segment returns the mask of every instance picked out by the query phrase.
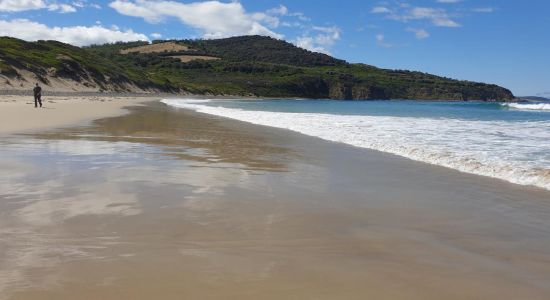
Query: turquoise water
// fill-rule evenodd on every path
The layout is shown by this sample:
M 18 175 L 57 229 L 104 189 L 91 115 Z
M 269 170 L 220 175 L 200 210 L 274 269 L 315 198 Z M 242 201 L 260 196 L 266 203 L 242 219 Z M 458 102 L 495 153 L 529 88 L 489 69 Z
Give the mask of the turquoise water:
M 290 113 L 316 113 L 346 115 L 359 115 L 382 116 L 440 118 L 449 118 L 469 120 L 493 120 L 516 121 L 550 121 L 550 110 L 524 110 L 511 108 L 500 103 L 476 102 L 446 102 L 424 101 L 342 101 L 320 100 L 282 100 L 212 100 L 203 104 L 207 106 L 216 106 L 257 111 L 283 112 Z
M 550 189 L 550 104 L 538 103 L 517 103 L 509 104 L 478 102 L 393 101 L 342 101 L 320 100 L 220 100 L 168 99 L 163 103 L 176 107 L 191 109 L 200 112 L 262 125 L 286 129 L 332 141 L 375 150 L 387 152 L 423 162 L 447 167 L 470 173 L 498 178 L 515 183 Z

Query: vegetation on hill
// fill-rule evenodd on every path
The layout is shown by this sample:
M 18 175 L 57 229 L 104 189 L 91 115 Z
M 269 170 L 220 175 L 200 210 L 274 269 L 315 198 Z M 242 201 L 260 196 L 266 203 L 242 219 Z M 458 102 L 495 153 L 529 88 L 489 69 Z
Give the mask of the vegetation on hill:
M 147 46 L 147 42 L 117 43 L 80 48 L 52 41 L 42 41 L 30 43 L 8 38 L 0 38 L 0 70 L 4 75 L 10 72 L 13 77 L 18 68 L 29 69 L 39 75 L 54 67 L 56 76 L 91 76 L 100 87 L 104 81 L 115 80 L 123 82 L 133 82 L 140 87 L 168 91 L 185 91 L 200 93 L 262 96 L 346 99 L 417 99 L 452 100 L 508 100 L 514 98 L 510 91 L 499 86 L 466 81 L 460 81 L 419 72 L 381 69 L 363 64 L 351 64 L 324 54 L 311 52 L 286 42 L 267 37 L 255 36 L 245 36 L 214 40 L 192 40 L 170 41 L 188 47 L 165 47 L 172 50 L 150 52 L 146 51 L 128 52 L 131 48 Z M 203 56 L 221 58 L 218 60 L 182 60 L 174 56 Z M 156 48 L 166 41 L 154 41 Z
M 0 37 L 0 73 L 9 78 L 16 78 L 21 77 L 20 71 L 26 70 L 36 75 L 37 79 L 46 85 L 51 77 L 62 78 L 79 82 L 83 82 L 87 85 L 97 87 L 98 90 L 108 90 L 123 91 L 127 85 L 134 85 L 143 89 L 156 88 L 145 75 L 134 68 L 127 68 L 104 57 L 91 52 L 86 49 L 55 41 L 48 41 L 28 42 L 13 38 Z
M 295 46 L 287 42 L 268 37 L 256 36 L 244 36 L 223 39 L 211 40 L 184 40 L 180 42 L 204 54 L 219 57 L 228 61 L 244 61 L 254 63 L 267 63 L 289 65 L 303 67 L 330 66 L 341 66 L 346 64 L 346 62 L 321 53 L 315 53 Z

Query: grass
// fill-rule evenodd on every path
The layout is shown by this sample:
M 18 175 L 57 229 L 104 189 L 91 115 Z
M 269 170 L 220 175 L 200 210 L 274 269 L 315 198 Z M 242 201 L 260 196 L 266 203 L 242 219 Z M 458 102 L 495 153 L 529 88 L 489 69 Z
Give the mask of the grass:
M 351 99 L 417 99 L 452 100 L 505 100 L 513 98 L 512 92 L 495 85 L 455 80 L 424 73 L 399 70 L 386 70 L 363 64 L 350 64 L 323 54 L 310 52 L 285 42 L 265 37 L 250 36 L 216 40 L 188 40 L 175 42 L 190 46 L 194 54 L 221 58 L 220 60 L 183 62 L 172 56 L 183 53 L 139 53 L 121 54 L 121 50 L 146 45 L 144 42 L 118 43 L 81 48 L 53 41 L 42 41 L 31 43 L 11 38 L 0 38 L 0 72 L 13 72 L 13 67 L 27 69 L 41 76 L 54 67 L 57 75 L 65 77 L 91 75 L 91 79 L 101 86 L 109 82 L 132 83 L 144 88 L 154 88 L 166 91 L 184 90 L 195 93 L 250 95 L 277 97 L 297 97 Z

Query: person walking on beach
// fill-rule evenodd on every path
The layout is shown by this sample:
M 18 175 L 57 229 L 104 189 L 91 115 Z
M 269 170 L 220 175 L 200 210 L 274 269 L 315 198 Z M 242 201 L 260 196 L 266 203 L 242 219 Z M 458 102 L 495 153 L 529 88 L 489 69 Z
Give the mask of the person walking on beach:
M 42 90 L 38 83 L 36 83 L 36 85 L 33 90 L 34 94 L 34 98 L 35 108 L 39 107 L 38 106 L 38 103 L 42 108 L 41 94 Z

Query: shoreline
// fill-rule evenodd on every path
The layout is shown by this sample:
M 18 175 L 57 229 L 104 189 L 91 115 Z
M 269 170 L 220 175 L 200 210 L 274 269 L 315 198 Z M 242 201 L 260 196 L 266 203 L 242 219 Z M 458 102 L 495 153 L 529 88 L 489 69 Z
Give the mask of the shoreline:
M 87 126 L 68 127 L 15 138 L 1 147 L 0 166 L 10 171 L 0 178 L 0 203 L 5 218 L 0 219 L 0 263 L 6 261 L 4 270 L 0 270 L 0 296 L 7 294 L 16 299 L 96 299 L 206 298 L 255 299 L 363 299 L 370 297 L 381 299 L 546 299 L 550 293 L 547 283 L 550 274 L 549 203 L 545 192 L 409 160 L 386 153 L 323 140 L 287 130 L 247 123 L 186 110 L 173 110 L 161 103 L 130 107 L 128 114 L 97 120 Z
M 0 95 L 0 136 L 25 133 L 32 133 L 64 127 L 87 124 L 95 120 L 128 114 L 128 107 L 143 105 L 148 102 L 161 102 L 166 99 L 214 99 L 218 100 L 247 99 L 255 100 L 268 98 L 253 98 L 204 95 L 185 95 L 165 94 L 155 95 L 130 93 L 126 94 L 80 93 L 76 92 L 62 96 L 58 95 L 54 96 L 45 95 L 43 98 L 44 108 L 33 109 L 33 97 L 18 95 Z M 489 178 L 511 184 L 548 191 L 548 189 L 533 185 L 520 184 L 500 178 L 474 173 L 415 159 L 389 152 L 351 145 L 358 148 L 393 155 L 401 159 L 405 159 L 451 170 L 470 175 Z M 270 126 L 253 123 L 232 118 L 227 119 L 248 123 L 254 126 L 265 126 L 276 129 L 282 129 L 276 126 Z M 207 115 L 222 118 L 226 117 L 203 113 Z M 335 141 L 319 138 L 327 143 Z M 350 146 L 350 144 L 339 142 L 334 143 Z M 48 110 L 49 114 L 42 114 L 42 110 Z M 310 99 L 302 99 L 306 102 Z M 296 132 L 289 129 L 289 132 Z M 165 103 L 163 105 L 171 106 Z
M 389 140 L 384 144 L 376 143 L 370 144 L 362 140 L 362 136 L 352 131 L 340 132 L 343 136 L 336 136 L 324 133 L 330 132 L 325 124 L 330 124 L 330 122 L 343 123 L 356 116 L 339 116 L 339 119 L 333 119 L 329 120 L 323 119 L 321 123 L 315 123 L 316 114 L 303 113 L 299 116 L 294 114 L 283 114 L 277 115 L 271 112 L 239 110 L 228 108 L 202 105 L 201 103 L 172 101 L 164 98 L 160 101 L 176 109 L 189 109 L 197 112 L 219 117 L 245 122 L 250 124 L 288 130 L 309 136 L 320 138 L 325 141 L 340 143 L 356 147 L 395 155 L 398 157 L 461 172 L 467 174 L 497 179 L 510 184 L 514 184 L 550 191 L 549 178 L 545 173 L 534 170 L 524 170 L 517 166 L 518 173 L 512 173 L 507 169 L 503 167 L 501 173 L 492 165 L 482 161 L 468 160 L 467 164 L 462 163 L 464 159 L 461 155 L 449 156 L 437 156 L 437 152 L 421 151 L 415 148 L 413 152 L 408 148 L 393 144 Z M 303 124 L 300 119 L 317 125 L 317 127 Z M 326 129 L 321 132 L 318 127 Z M 194 100 L 192 97 L 187 99 Z

